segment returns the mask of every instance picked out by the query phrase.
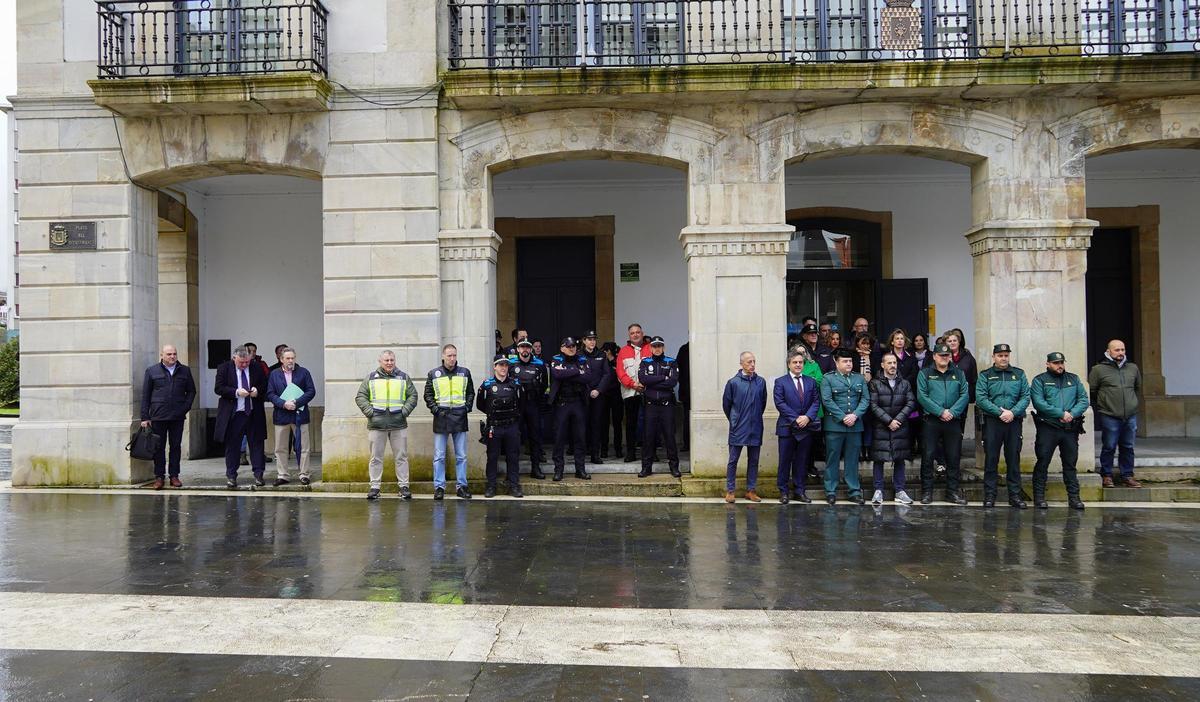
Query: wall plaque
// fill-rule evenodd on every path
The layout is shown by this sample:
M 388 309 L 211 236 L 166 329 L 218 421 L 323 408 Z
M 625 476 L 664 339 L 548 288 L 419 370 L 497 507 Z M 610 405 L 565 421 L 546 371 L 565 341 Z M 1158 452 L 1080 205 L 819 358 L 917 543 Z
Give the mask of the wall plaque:
M 639 282 L 640 275 L 639 268 L 639 263 L 621 263 L 619 266 L 620 278 L 620 282 Z
M 49 227 L 49 247 L 51 251 L 97 250 L 96 221 L 72 221 L 70 222 L 50 222 Z

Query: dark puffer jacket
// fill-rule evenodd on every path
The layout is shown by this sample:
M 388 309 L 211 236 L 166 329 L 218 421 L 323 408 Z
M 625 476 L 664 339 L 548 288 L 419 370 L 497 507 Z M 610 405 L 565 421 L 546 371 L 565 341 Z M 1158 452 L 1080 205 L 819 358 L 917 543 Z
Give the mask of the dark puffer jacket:
M 903 377 L 898 377 L 894 388 L 883 377 L 873 379 L 869 384 L 870 396 L 869 414 L 874 424 L 871 452 L 872 460 L 890 462 L 909 459 L 911 446 L 909 416 L 916 407 L 916 399 L 911 385 Z M 898 420 L 902 425 L 893 433 L 888 427 L 892 420 Z

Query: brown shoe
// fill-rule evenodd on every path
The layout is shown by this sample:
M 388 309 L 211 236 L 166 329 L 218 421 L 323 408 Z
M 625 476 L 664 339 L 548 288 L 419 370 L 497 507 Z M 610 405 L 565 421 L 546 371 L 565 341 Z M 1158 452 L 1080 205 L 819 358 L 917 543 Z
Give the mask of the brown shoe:
M 172 488 L 181 488 L 182 484 L 180 480 L 177 476 L 171 476 L 169 481 Z
M 163 489 L 165 481 L 162 477 L 158 477 L 154 479 L 153 489 L 158 490 Z
M 1131 476 L 1127 478 L 1123 478 L 1121 482 L 1122 486 L 1130 488 L 1142 488 L 1141 483 Z
M 737 500 L 734 492 L 731 491 L 726 493 L 724 498 L 726 503 L 733 503 Z
M 1102 477 L 1102 487 L 1106 488 L 1110 488 L 1114 487 L 1114 483 L 1111 477 L 1106 475 Z
M 761 502 L 761 498 L 758 496 L 754 490 L 748 490 L 745 495 L 745 498 L 750 501 L 756 503 Z

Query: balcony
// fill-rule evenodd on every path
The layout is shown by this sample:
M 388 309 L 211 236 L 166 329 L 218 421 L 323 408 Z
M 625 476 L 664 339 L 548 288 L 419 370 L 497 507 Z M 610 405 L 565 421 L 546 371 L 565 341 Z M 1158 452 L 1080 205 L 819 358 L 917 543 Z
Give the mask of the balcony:
M 1060 56 L 1092 57 L 1143 54 L 1195 53 L 1200 46 L 1200 0 L 627 0 L 449 0 L 449 69 L 529 69 L 744 64 L 862 63 L 892 61 L 938 61 Z
M 319 0 L 169 0 L 103 1 L 97 1 L 98 79 L 90 82 L 98 104 L 128 116 L 300 111 L 327 108 L 330 89 L 327 79 L 327 10 Z

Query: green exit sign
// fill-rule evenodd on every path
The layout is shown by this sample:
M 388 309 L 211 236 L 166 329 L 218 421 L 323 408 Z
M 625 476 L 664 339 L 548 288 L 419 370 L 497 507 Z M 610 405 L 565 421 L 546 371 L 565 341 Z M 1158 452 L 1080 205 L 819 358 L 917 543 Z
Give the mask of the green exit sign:
M 639 282 L 639 263 L 620 263 L 620 281 L 624 283 L 627 282 Z

